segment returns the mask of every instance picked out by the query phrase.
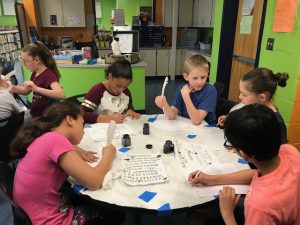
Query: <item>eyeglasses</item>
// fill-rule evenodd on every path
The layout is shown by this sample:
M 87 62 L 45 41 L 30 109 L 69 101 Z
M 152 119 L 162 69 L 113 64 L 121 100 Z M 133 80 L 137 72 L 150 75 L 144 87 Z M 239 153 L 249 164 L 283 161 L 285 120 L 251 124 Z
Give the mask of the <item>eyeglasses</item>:
M 33 57 L 32 60 L 26 61 L 21 57 L 23 56 L 19 56 L 19 60 L 24 64 L 26 64 L 31 62 L 35 59 Z
M 226 149 L 231 150 L 234 148 L 233 145 L 232 146 L 226 138 L 225 137 L 225 141 L 223 145 Z

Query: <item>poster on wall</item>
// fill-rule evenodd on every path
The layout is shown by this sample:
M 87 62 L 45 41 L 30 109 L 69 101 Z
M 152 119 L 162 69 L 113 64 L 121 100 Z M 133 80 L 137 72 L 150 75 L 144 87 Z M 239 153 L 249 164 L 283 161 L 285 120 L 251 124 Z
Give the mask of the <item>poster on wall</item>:
M 275 14 L 273 28 L 273 32 L 293 32 L 293 30 L 296 18 L 297 0 L 277 0 Z
M 15 14 L 15 10 L 14 6 L 15 2 L 14 0 L 2 0 L 3 8 L 3 14 L 6 15 L 17 15 Z

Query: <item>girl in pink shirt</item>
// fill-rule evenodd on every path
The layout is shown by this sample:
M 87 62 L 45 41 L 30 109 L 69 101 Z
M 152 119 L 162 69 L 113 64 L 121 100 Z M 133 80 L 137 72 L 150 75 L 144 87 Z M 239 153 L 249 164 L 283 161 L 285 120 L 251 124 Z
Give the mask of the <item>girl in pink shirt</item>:
M 98 165 L 94 167 L 89 166 L 83 159 L 82 152 L 78 151 L 74 146 L 80 143 L 84 133 L 83 126 L 84 126 L 83 113 L 79 107 L 70 103 L 65 102 L 63 103 L 56 103 L 52 105 L 46 110 L 42 116 L 34 119 L 23 127 L 18 133 L 12 144 L 12 155 L 20 160 L 15 174 L 13 196 L 15 201 L 29 216 L 33 224 L 37 225 L 42 224 L 59 224 L 68 225 L 75 223 L 80 225 L 84 224 L 89 220 L 94 220 L 101 224 L 100 213 L 98 212 L 87 213 L 91 211 L 81 207 L 79 211 L 74 212 L 74 208 L 63 204 L 59 190 L 69 175 L 71 176 L 84 186 L 92 190 L 100 188 L 105 175 L 108 171 L 112 162 L 115 158 L 116 150 L 114 146 L 110 145 L 102 149 L 102 158 Z

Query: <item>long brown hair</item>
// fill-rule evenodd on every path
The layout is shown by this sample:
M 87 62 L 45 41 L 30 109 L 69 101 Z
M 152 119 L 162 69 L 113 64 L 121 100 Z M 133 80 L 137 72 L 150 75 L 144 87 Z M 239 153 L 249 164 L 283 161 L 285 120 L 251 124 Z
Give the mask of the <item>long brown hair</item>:
M 50 106 L 46 109 L 41 117 L 35 118 L 30 122 L 23 126 L 18 132 L 11 144 L 11 153 L 12 157 L 17 159 L 22 158 L 26 155 L 28 146 L 37 138 L 59 126 L 67 116 L 71 116 L 72 118 L 77 119 L 79 115 L 83 115 L 82 109 L 77 105 L 72 103 L 66 102 L 58 102 L 60 103 L 55 103 Z
M 58 69 L 54 59 L 53 58 L 48 48 L 41 42 L 40 41 L 36 41 L 36 42 L 29 44 L 22 48 L 22 52 L 29 53 L 27 54 L 33 57 L 34 57 L 38 56 L 45 66 L 50 69 L 54 71 L 58 76 L 60 78 L 61 76 Z

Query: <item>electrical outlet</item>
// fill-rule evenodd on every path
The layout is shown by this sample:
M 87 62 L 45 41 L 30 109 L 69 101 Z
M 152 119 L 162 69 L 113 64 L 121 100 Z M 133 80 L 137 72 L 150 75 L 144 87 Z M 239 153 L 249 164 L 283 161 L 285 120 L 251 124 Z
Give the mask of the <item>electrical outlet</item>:
M 266 49 L 272 51 L 273 51 L 274 43 L 274 38 L 268 38 L 267 40 L 267 44 Z

